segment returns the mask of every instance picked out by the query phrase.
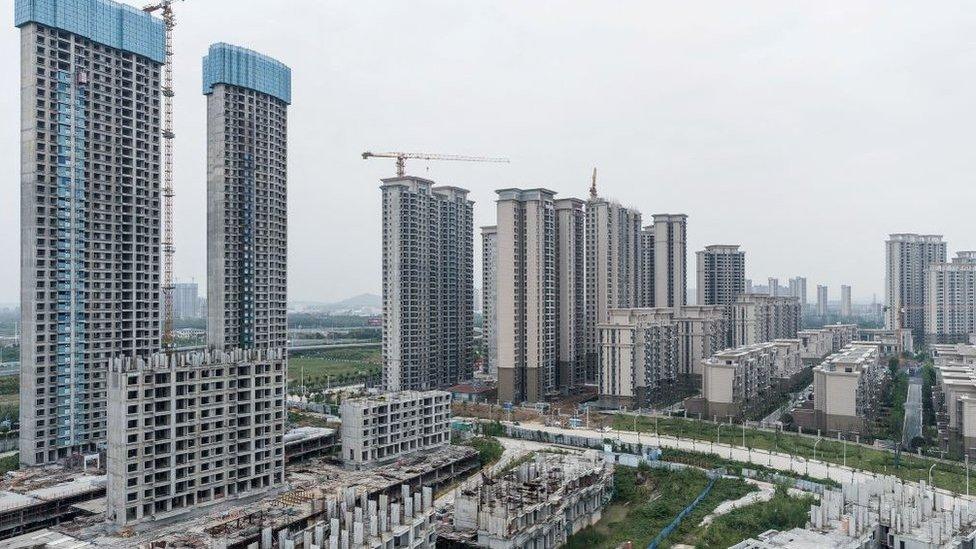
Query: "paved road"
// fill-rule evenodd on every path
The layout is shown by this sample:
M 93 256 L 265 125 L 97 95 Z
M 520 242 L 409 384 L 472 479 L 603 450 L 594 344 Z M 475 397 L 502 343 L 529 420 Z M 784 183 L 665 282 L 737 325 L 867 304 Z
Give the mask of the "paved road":
M 532 423 L 530 428 L 569 435 L 615 439 L 623 442 L 653 444 L 665 449 L 674 448 L 712 454 L 739 462 L 756 464 L 783 471 L 790 471 L 796 474 L 805 474 L 814 479 L 830 479 L 840 482 L 853 481 L 862 482 L 883 476 L 870 472 L 856 469 L 842 465 L 797 457 L 782 453 L 729 445 L 726 441 L 719 444 L 712 442 L 666 436 L 658 436 L 652 433 L 638 433 L 627 431 L 615 431 L 607 432 L 583 429 L 566 429 L 558 427 L 540 425 Z M 723 430 L 721 440 L 735 442 L 734 426 L 727 431 Z M 952 493 L 938 487 L 936 491 L 947 495 Z M 972 499 L 976 501 L 976 495 Z
M 906 401 L 904 405 L 904 421 L 902 443 L 902 448 L 910 450 L 910 444 L 913 438 L 922 434 L 922 418 L 923 414 L 922 395 L 922 383 L 920 378 L 915 377 L 910 379 Z

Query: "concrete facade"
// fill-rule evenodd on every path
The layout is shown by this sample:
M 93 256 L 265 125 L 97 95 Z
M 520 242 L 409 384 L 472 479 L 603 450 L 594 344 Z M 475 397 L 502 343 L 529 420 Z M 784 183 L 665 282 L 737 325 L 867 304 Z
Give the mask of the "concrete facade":
M 449 387 L 473 377 L 473 317 L 474 301 L 473 272 L 473 202 L 467 199 L 468 191 L 455 187 L 434 187 L 434 181 L 412 176 L 384 179 L 381 187 L 383 210 L 382 230 L 383 234 L 382 270 L 383 284 L 383 384 L 387 390 L 425 390 Z
M 497 379 L 498 374 L 497 367 L 497 311 L 496 307 L 497 293 L 497 266 L 498 262 L 497 233 L 497 226 L 483 226 L 482 231 L 482 336 L 486 350 L 485 357 L 485 370 L 491 378 Z
M 487 483 L 459 492 L 455 500 L 454 529 L 458 533 L 469 532 L 474 546 L 494 549 L 554 549 L 565 544 L 569 536 L 599 521 L 603 509 L 611 499 L 613 488 L 613 465 L 608 463 L 595 451 L 589 450 L 582 455 L 538 453 L 535 459 Z
M 566 391 L 586 377 L 583 348 L 584 301 L 584 203 L 577 199 L 555 199 L 554 192 L 544 189 L 504 189 L 498 191 L 497 212 L 498 255 L 497 270 L 497 329 L 499 400 L 505 402 L 537 402 Z
M 450 440 L 451 394 L 445 391 L 400 391 L 368 397 L 349 399 L 342 402 L 340 409 L 342 424 L 341 429 L 342 459 L 345 467 L 357 469 L 369 468 L 395 460 L 412 453 L 423 452 L 448 444 Z
M 925 329 L 926 285 L 926 272 L 930 264 L 946 262 L 946 243 L 942 241 L 942 235 L 892 234 L 886 242 L 885 299 L 886 310 L 885 315 L 886 328 L 908 328 L 912 330 L 915 341 L 923 341 Z
M 143 359 L 124 358 L 113 361 L 109 386 L 109 423 L 107 464 L 107 520 L 122 525 L 174 516 L 203 505 L 249 496 L 278 486 L 284 481 L 284 447 L 286 356 L 284 349 L 208 351 L 179 354 L 156 354 Z
M 944 343 L 967 342 L 976 334 L 976 252 L 959 252 L 951 263 L 931 263 L 926 271 L 925 304 L 925 313 L 924 318 L 926 343 Z
M 709 245 L 703 250 L 697 252 L 697 305 L 731 305 L 738 297 L 746 291 L 745 284 L 745 252 L 740 250 L 738 245 Z
M 111 358 L 146 356 L 160 347 L 160 181 L 161 177 L 160 72 L 162 56 L 147 56 L 148 50 L 162 54 L 164 35 L 161 20 L 108 1 L 87 2 L 55 19 L 53 2 L 16 1 L 15 15 L 21 41 L 20 260 L 21 285 L 20 464 L 41 465 L 97 449 L 106 437 L 106 380 Z M 105 25 L 90 25 L 96 12 Z M 135 37 L 140 47 L 122 47 Z
M 636 307 L 640 298 L 642 279 L 640 275 L 642 256 L 641 213 L 599 197 L 593 196 L 586 202 L 585 247 L 585 322 L 583 336 L 585 341 L 586 365 L 586 382 L 595 382 L 598 376 L 597 365 L 599 354 L 598 325 L 609 320 L 609 309 Z
M 226 44 L 213 44 L 203 62 L 204 92 L 207 98 L 207 260 L 208 344 L 217 349 L 250 348 L 279 348 L 287 346 L 287 114 L 290 96 L 275 96 L 254 83 L 265 80 L 278 81 L 290 88 L 290 69 L 281 63 L 257 52 Z M 226 68 L 241 65 L 248 67 L 239 73 Z
M 773 297 L 766 294 L 741 294 L 733 304 L 729 306 L 731 343 L 735 347 L 771 341 L 775 339 L 796 338 L 800 327 L 802 314 L 798 299 L 794 297 Z

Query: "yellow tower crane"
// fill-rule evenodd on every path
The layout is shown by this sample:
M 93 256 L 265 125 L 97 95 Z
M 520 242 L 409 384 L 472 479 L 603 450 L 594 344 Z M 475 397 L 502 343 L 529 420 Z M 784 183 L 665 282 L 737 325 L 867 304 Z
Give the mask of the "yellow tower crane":
M 416 159 L 446 161 L 485 162 L 508 163 L 508 158 L 467 156 L 430 153 L 386 152 L 373 153 L 368 151 L 361 154 L 363 159 L 376 158 L 394 158 L 396 161 L 396 172 L 398 177 L 403 177 L 405 174 L 405 159 Z
M 173 186 L 173 143 L 175 135 L 173 131 L 173 98 L 175 94 L 173 86 L 173 29 L 176 25 L 175 16 L 172 7 L 176 0 L 162 0 L 157 3 L 145 6 L 142 10 L 148 13 L 159 11 L 163 21 L 165 30 L 165 56 L 162 91 L 163 99 L 163 179 L 162 184 L 163 206 L 163 235 L 161 244 L 163 256 L 163 278 L 161 288 L 163 295 L 163 317 L 162 340 L 164 348 L 171 348 L 173 343 L 173 260 L 175 249 L 173 235 L 173 205 L 175 193 Z

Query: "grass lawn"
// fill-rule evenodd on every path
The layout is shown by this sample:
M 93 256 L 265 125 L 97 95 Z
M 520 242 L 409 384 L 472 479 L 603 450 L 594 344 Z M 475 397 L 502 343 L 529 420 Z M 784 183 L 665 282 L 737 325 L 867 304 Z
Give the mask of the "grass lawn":
M 681 510 L 693 501 L 705 487 L 708 481 L 704 473 L 698 470 L 671 471 L 664 469 L 617 467 L 614 475 L 615 493 L 613 501 L 604 511 L 603 516 L 597 524 L 585 529 L 570 537 L 566 546 L 570 549 L 614 548 L 626 541 L 632 541 L 635 547 L 646 547 L 663 528 L 668 525 Z M 680 527 L 663 542 L 661 547 L 668 547 L 692 533 L 700 521 L 723 501 L 737 499 L 754 490 L 753 486 L 736 479 L 720 478 L 710 493 L 695 510 L 685 518 Z
M 964 493 L 966 489 L 966 473 L 962 464 L 954 464 L 934 461 L 930 459 L 902 453 L 899 462 L 896 466 L 894 452 L 879 450 L 850 443 L 846 445 L 846 464 L 850 467 L 873 472 L 894 475 L 904 480 L 916 482 L 928 478 L 929 469 L 934 462 L 933 481 L 936 486 L 958 493 Z M 812 459 L 816 437 L 776 432 L 762 431 L 746 428 L 745 446 L 757 449 L 769 450 Z M 715 442 L 718 428 L 715 423 L 681 418 L 659 418 L 657 423 L 660 434 Z M 844 444 L 840 441 L 824 438 L 817 446 L 816 456 L 818 460 L 839 464 L 844 462 Z M 722 426 L 720 441 L 724 443 L 732 442 L 737 445 L 742 445 L 742 426 Z M 634 431 L 634 420 L 632 416 L 614 416 L 613 428 L 623 431 Z M 639 417 L 637 421 L 637 431 L 653 433 L 655 428 L 654 418 Z
M 289 354 L 289 367 L 288 378 L 294 382 L 300 382 L 303 369 L 306 385 L 312 388 L 319 387 L 325 387 L 330 378 L 332 384 L 351 381 L 364 377 L 378 374 L 381 369 L 381 350 L 379 346 L 372 347 L 341 347 L 333 349 L 322 349 L 299 351 L 294 351 Z
M 682 539 L 681 543 L 704 549 L 725 549 L 745 539 L 752 538 L 769 529 L 782 531 L 804 526 L 808 520 L 810 506 L 815 500 L 812 496 L 798 497 L 790 496 L 784 487 L 777 487 L 774 497 L 767 502 L 761 502 L 737 509 L 719 517 L 705 527 L 697 527 Z

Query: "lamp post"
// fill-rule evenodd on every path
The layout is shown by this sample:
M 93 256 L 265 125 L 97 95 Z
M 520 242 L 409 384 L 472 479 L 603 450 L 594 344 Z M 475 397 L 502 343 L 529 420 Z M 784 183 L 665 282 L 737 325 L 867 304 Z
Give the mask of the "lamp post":
M 934 488 L 932 477 L 933 470 L 936 465 L 934 462 L 933 464 L 930 468 L 928 474 L 929 486 Z

